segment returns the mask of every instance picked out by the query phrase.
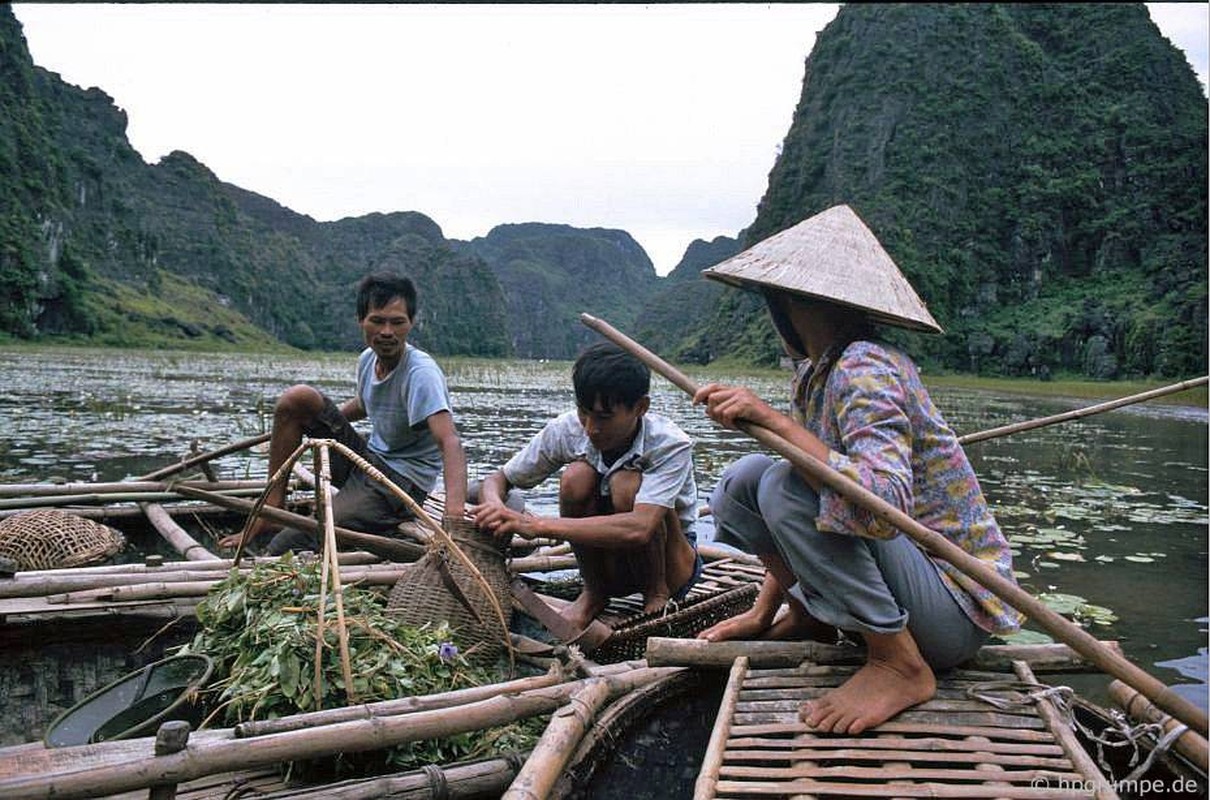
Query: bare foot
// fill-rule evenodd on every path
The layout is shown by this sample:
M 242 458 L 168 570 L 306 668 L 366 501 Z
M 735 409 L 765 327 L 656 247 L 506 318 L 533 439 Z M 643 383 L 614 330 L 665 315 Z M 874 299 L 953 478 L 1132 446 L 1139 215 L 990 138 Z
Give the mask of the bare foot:
M 644 602 L 643 614 L 651 614 L 662 611 L 670 601 L 670 597 L 668 593 L 661 593 L 645 594 L 643 598 Z
M 760 638 L 768 640 L 790 640 L 794 641 L 811 640 L 831 644 L 838 642 L 839 632 L 835 627 L 822 622 L 805 611 L 798 603 L 792 601 L 783 606 L 784 611 L 777 616 L 773 622 L 763 633 Z
M 870 655 L 866 664 L 845 683 L 821 697 L 805 702 L 800 709 L 800 716 L 807 725 L 820 732 L 856 734 L 883 723 L 901 711 L 932 698 L 936 690 L 935 676 L 923 659 L 909 633 L 903 632 L 891 635 L 865 635 Z M 900 638 L 907 637 L 888 648 L 876 640 Z
M 574 630 L 581 631 L 585 628 L 603 611 L 607 604 L 608 598 L 585 589 L 579 595 L 575 601 L 560 612 Z

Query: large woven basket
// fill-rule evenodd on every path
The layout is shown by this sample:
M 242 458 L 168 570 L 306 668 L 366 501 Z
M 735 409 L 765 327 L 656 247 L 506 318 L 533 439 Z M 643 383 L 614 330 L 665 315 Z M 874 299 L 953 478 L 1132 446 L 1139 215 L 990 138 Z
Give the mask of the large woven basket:
M 125 537 L 119 531 L 84 518 L 55 509 L 35 509 L 10 516 L 0 521 L 0 558 L 10 561 L 20 570 L 37 570 L 67 568 L 99 563 L 107 560 L 122 550 L 126 542 Z
M 447 622 L 469 661 L 481 664 L 492 664 L 504 650 L 508 641 L 512 610 L 508 573 L 502 547 L 489 534 L 480 532 L 469 521 L 450 524 L 448 530 L 453 543 L 472 563 L 483 578 L 482 582 L 445 543 L 434 544 L 422 558 L 406 567 L 388 597 L 387 609 L 405 624 L 417 626 L 435 622 Z
M 598 663 L 606 664 L 644 657 L 648 637 L 691 638 L 718 622 L 746 611 L 752 607 L 759 592 L 759 584 L 752 583 L 712 595 L 684 602 L 675 611 L 654 613 L 633 618 L 615 626 L 613 634 L 591 653 L 591 658 Z

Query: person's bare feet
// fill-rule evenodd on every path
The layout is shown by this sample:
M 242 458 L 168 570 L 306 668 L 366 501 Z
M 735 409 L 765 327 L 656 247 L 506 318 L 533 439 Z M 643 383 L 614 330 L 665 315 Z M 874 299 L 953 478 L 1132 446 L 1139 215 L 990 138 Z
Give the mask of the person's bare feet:
M 808 613 L 797 602 L 791 601 L 783 606 L 781 612 L 759 637 L 768 640 L 784 640 L 791 641 L 810 640 L 832 644 L 838 641 L 839 635 L 836 628 L 820 621 Z
M 842 685 L 819 698 L 807 701 L 800 707 L 800 718 L 816 731 L 843 734 L 856 734 L 881 724 L 905 709 L 931 699 L 936 691 L 935 675 L 923 659 L 909 633 L 904 631 L 891 635 L 865 635 L 869 656 L 866 664 Z
M 575 601 L 560 612 L 566 621 L 572 626 L 574 630 L 581 631 L 587 627 L 606 607 L 608 600 L 607 596 L 584 589 L 579 595 Z
M 661 593 L 645 593 L 643 596 L 644 605 L 643 614 L 651 614 L 662 611 L 670 601 L 670 595 L 666 590 Z

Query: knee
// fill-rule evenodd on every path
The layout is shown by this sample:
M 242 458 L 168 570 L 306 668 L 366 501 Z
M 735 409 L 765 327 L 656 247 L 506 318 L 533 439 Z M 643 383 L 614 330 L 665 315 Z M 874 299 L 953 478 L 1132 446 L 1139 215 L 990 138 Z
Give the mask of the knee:
M 728 466 L 724 471 L 711 494 L 709 502 L 711 512 L 717 519 L 725 516 L 734 503 L 753 510 L 757 508 L 757 494 L 761 481 L 761 477 L 773 463 L 772 459 L 761 454 L 750 454 L 739 459 Z
M 567 465 L 560 476 L 559 497 L 561 506 L 570 507 L 586 507 L 594 505 L 598 494 L 599 476 L 595 469 L 585 461 L 576 461 Z
M 321 393 L 313 387 L 305 384 L 300 384 L 288 387 L 278 398 L 274 407 L 275 418 L 306 419 L 312 418 L 320 412 L 324 405 L 324 399 Z
M 757 505 L 771 530 L 780 529 L 784 520 L 809 520 L 812 528 L 814 519 L 819 513 L 818 495 L 812 487 L 803 480 L 788 462 L 781 461 L 771 465 L 760 477 L 756 491 Z
M 615 512 L 627 512 L 633 510 L 635 502 L 642 480 L 642 474 L 632 470 L 621 470 L 610 476 L 609 480 L 611 505 Z

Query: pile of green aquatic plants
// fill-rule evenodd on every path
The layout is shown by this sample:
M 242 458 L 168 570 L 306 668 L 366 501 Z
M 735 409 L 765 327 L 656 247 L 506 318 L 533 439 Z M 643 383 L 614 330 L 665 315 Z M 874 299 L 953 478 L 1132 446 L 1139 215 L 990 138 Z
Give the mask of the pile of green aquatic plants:
M 400 623 L 386 608 L 386 597 L 371 589 L 347 585 L 342 592 L 343 617 L 352 669 L 352 696 L 346 686 L 341 661 L 335 597 L 331 591 L 325 593 L 324 635 L 321 682 L 315 682 L 316 635 L 321 594 L 321 565 L 318 559 L 286 555 L 277 561 L 256 563 L 249 571 L 234 570 L 196 607 L 200 630 L 180 651 L 203 654 L 215 660 L 214 677 L 207 689 L 208 723 L 217 722 L 228 725 L 350 705 L 417 696 L 495 683 L 506 678 L 494 670 L 467 662 L 446 624 L 411 626 Z M 385 752 L 354 757 L 341 756 L 333 766 L 337 773 L 368 772 L 382 768 L 407 769 L 530 749 L 540 734 L 545 720 L 538 718 L 480 731 L 397 746 Z

